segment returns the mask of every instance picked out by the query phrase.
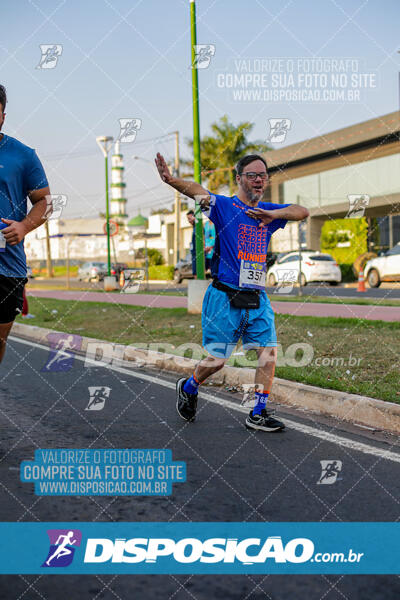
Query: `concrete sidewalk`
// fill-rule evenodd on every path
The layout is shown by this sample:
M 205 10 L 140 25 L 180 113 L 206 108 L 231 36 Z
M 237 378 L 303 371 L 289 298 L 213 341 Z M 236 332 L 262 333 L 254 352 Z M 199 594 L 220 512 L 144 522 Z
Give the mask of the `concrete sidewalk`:
M 272 307 L 277 314 L 286 314 L 298 316 L 320 316 L 366 319 L 364 320 L 400 321 L 400 307 L 396 307 L 373 305 L 361 305 L 340 303 L 336 304 L 321 303 L 272 301 Z M 187 308 L 187 296 L 174 296 L 151 294 L 131 294 L 95 292 L 49 290 L 27 290 L 28 296 L 51 298 L 63 300 L 103 302 L 157 308 Z

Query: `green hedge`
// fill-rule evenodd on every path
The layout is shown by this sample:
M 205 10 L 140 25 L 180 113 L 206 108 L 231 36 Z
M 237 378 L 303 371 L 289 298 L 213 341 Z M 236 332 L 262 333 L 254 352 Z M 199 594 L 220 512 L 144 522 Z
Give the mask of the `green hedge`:
M 352 264 L 359 255 L 367 251 L 367 220 L 363 217 L 355 219 L 345 219 L 327 220 L 323 225 L 321 233 L 321 251 L 331 254 L 339 264 Z
M 173 280 L 174 270 L 174 266 L 162 265 L 156 266 L 149 266 L 149 279 Z

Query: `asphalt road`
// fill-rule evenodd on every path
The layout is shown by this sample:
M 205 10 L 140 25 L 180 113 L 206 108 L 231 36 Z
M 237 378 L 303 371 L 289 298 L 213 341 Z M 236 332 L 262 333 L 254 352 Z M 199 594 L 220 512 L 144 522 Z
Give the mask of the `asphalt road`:
M 291 423 L 285 432 L 272 434 L 250 433 L 244 428 L 239 396 L 210 387 L 205 390 L 209 398 L 201 400 L 196 424 L 185 423 L 175 413 L 174 378 L 165 374 L 140 370 L 128 372 L 99 367 L 85 368 L 78 358 L 69 372 L 41 373 L 48 356 L 48 349 L 12 339 L 0 371 L 0 432 L 0 516 L 2 521 L 354 521 L 396 521 L 400 515 L 400 443 L 398 438 L 366 431 L 334 421 L 278 408 L 279 415 Z M 234 600 L 322 600 L 397 600 L 400 596 L 400 578 L 395 576 L 163 576 L 45 576 L 0 576 L 0 599 L 53 600 L 119 599 Z M 187 462 L 187 483 L 175 484 L 171 497 L 39 497 L 34 495 L 33 484 L 19 482 L 19 465 L 22 460 L 32 460 L 35 448 L 171 448 L 174 459 Z M 339 479 L 332 485 L 316 485 L 321 473 L 320 460 L 339 460 L 343 464 Z M 89 397 L 88 386 L 110 386 L 110 396 L 102 411 L 85 411 Z M 320 432 L 330 432 L 336 436 L 334 441 L 326 442 Z M 381 449 L 390 451 L 397 460 L 389 460 L 380 455 Z M 222 399 L 226 404 L 217 404 L 212 397 Z M 345 440 L 354 442 L 352 449 Z M 306 432 L 303 425 L 313 428 Z

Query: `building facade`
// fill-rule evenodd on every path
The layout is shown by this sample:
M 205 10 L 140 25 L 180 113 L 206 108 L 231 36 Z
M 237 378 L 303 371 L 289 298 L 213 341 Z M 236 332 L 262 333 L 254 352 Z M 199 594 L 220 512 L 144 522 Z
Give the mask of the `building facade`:
M 345 218 L 349 211 L 349 196 L 362 195 L 370 197 L 364 214 L 371 228 L 378 228 L 374 235 L 376 250 L 389 248 L 400 240 L 400 111 L 386 115 L 273 151 L 267 152 L 265 157 L 269 166 L 271 182 L 267 195 L 269 201 L 280 203 L 299 203 L 307 207 L 310 211 L 305 232 L 305 244 L 312 249 L 319 249 L 322 224 L 328 219 Z M 298 248 L 298 228 L 296 224 L 292 224 L 272 237 L 272 250 L 280 251 Z

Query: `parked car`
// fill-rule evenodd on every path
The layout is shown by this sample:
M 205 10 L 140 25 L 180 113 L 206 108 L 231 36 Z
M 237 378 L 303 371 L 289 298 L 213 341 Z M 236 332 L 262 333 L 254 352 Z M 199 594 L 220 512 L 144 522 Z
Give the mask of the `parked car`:
M 125 263 L 113 263 L 111 266 L 111 275 L 115 275 L 115 276 L 119 277 L 120 273 L 125 270 L 128 269 L 128 265 Z
M 93 280 L 98 281 L 102 281 L 108 273 L 108 267 L 107 263 L 101 262 L 87 262 L 79 267 L 78 272 L 78 281 L 89 281 Z
M 332 285 L 337 285 L 341 280 L 341 271 L 334 258 L 328 254 L 324 254 L 314 251 L 305 251 L 301 253 L 301 273 L 300 280 L 302 287 L 311 282 L 328 282 Z M 290 281 L 298 281 L 300 268 L 299 253 L 295 251 L 286 254 L 280 257 L 267 272 L 267 285 L 271 287 L 283 280 Z
M 279 255 L 278 253 L 268 252 L 267 250 L 266 259 L 266 264 L 267 270 L 274 264 L 279 257 Z
M 382 255 L 372 259 L 367 262 L 364 269 L 364 276 L 371 287 L 379 287 L 382 281 L 400 281 L 400 241 L 395 246 Z
M 189 251 L 186 256 L 178 261 L 175 266 L 174 271 L 174 283 L 180 284 L 183 279 L 193 279 L 192 268 L 192 261 L 191 254 Z
M 194 277 L 192 273 L 192 259 L 191 254 L 189 251 L 186 256 L 178 261 L 175 266 L 174 271 L 174 283 L 180 284 L 183 279 L 193 279 Z M 210 278 L 212 276 L 208 270 L 206 273 L 206 278 Z

